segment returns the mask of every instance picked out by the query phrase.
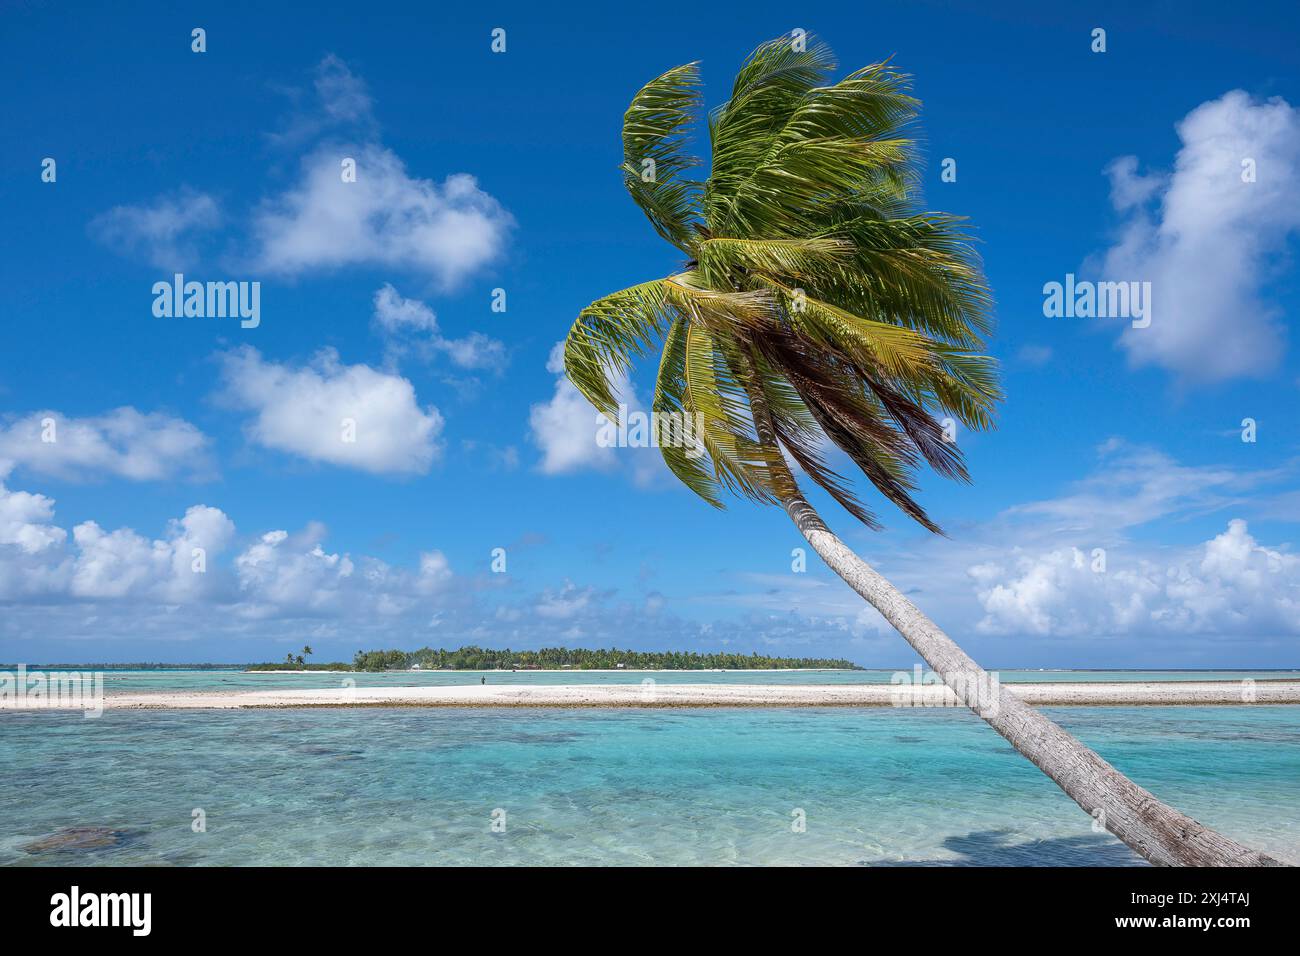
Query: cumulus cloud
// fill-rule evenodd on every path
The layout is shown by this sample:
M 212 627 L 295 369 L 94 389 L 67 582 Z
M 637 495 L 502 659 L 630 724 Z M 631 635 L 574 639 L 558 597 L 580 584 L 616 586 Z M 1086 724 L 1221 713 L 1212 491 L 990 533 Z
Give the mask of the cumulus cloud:
M 399 268 L 431 277 L 444 285 L 453 285 L 500 254 L 512 219 L 496 200 L 478 187 L 475 177 L 462 173 L 450 175 L 442 183 L 411 177 L 402 161 L 390 150 L 376 143 L 322 146 L 302 161 L 300 183 L 282 194 L 267 200 L 255 216 L 256 265 L 274 273 L 293 276 L 311 270 L 363 265 Z M 343 182 L 340 165 L 346 157 L 356 160 L 356 182 Z
M 47 410 L 0 420 L 0 476 L 18 468 L 67 480 L 85 480 L 115 476 L 132 480 L 159 480 L 178 476 L 211 477 L 215 470 L 209 455 L 210 440 L 190 422 L 160 413 L 142 413 L 127 405 L 98 416 L 78 418 Z
M 324 547 L 325 527 L 315 522 L 296 534 L 277 529 L 261 534 L 227 561 L 223 557 L 236 541 L 236 524 L 220 509 L 204 505 L 191 506 L 181 518 L 170 521 L 162 538 L 150 539 L 128 527 L 106 530 L 93 520 L 80 523 L 69 532 L 54 523 L 54 501 L 42 495 L 10 490 L 0 483 L 0 601 L 44 604 L 150 605 L 163 614 L 179 608 L 223 608 L 244 621 L 305 617 L 401 614 L 438 605 L 455 578 L 448 558 L 436 549 L 423 552 L 415 569 L 395 568 L 377 559 L 330 552 Z
M 818 640 L 851 640 L 842 624 L 786 614 L 702 623 L 678 617 L 660 592 L 625 595 L 568 581 L 530 593 L 509 581 L 486 581 L 456 573 L 445 553 L 424 549 L 413 563 L 403 567 L 327 545 L 325 527 L 314 522 L 298 532 L 276 529 L 242 536 L 219 509 L 195 505 L 155 540 L 126 527 L 109 530 L 90 520 L 68 533 L 54 524 L 53 502 L 42 495 L 0 488 L 0 643 L 12 659 L 22 659 L 33 645 L 42 653 L 85 655 L 86 650 L 61 650 L 64 641 L 94 641 L 109 649 L 119 641 L 174 643 L 198 636 L 231 640 L 232 654 L 265 655 L 270 640 L 296 648 L 311 642 L 323 659 L 347 658 L 359 647 L 454 646 L 471 643 L 528 648 L 606 640 L 611 633 L 619 633 L 619 646 L 652 649 L 678 647 L 698 650 L 777 648 L 799 653 Z M 205 572 L 195 571 L 194 548 L 207 551 Z
M 412 175 L 400 157 L 381 142 L 373 113 L 373 101 L 364 81 L 333 53 L 315 67 L 310 97 L 297 90 L 285 90 L 301 102 L 283 128 L 268 135 L 274 144 L 301 155 L 293 184 L 266 196 L 252 211 L 237 215 L 240 237 L 232 243 L 239 268 L 295 278 L 313 271 L 365 266 L 402 269 L 449 288 L 501 254 L 514 219 L 469 173 L 454 172 L 439 180 Z M 188 269 L 198 261 L 204 235 L 226 225 L 227 217 L 212 194 L 187 188 L 142 204 L 117 206 L 94 218 L 87 229 L 97 241 L 168 270 Z M 343 182 L 343 161 L 355 163 L 355 181 Z M 472 361 L 471 345 L 462 343 L 461 356 Z
M 1278 97 L 1259 102 L 1238 89 L 1194 109 L 1176 126 L 1182 143 L 1171 174 L 1140 175 L 1136 157 L 1122 157 L 1109 165 L 1113 207 L 1125 217 L 1116 244 L 1105 254 L 1101 269 L 1108 280 L 1152 282 L 1151 324 L 1144 328 L 1126 327 L 1119 340 L 1133 364 L 1162 366 L 1189 382 L 1213 382 L 1266 374 L 1276 367 L 1284 351 L 1285 337 L 1280 310 L 1264 299 L 1265 285 L 1285 253 L 1287 241 L 1300 227 L 1300 112 Z
M 234 525 L 220 510 L 202 505 L 191 507 L 182 518 L 171 521 L 163 538 L 151 541 L 128 528 L 106 531 L 93 521 L 84 521 L 69 531 L 54 524 L 54 500 L 42 495 L 10 490 L 0 482 L 0 601 L 56 597 L 79 599 L 147 598 L 164 603 L 195 598 L 209 592 L 214 581 L 205 574 L 207 558 L 219 555 L 233 539 Z
M 1263 469 L 1187 464 L 1155 449 L 1110 440 L 1101 447 L 1094 471 L 1053 498 L 1016 505 L 989 519 L 952 525 L 951 539 L 913 533 L 868 536 L 855 545 L 887 577 L 960 642 L 965 634 L 976 657 L 992 646 L 992 663 L 1034 660 L 1035 648 L 1060 638 L 1089 666 L 1116 666 L 1134 661 L 1226 664 L 1234 659 L 1216 648 L 1223 642 L 1261 642 L 1296 633 L 1300 618 L 1287 625 L 1285 617 L 1300 599 L 1300 577 L 1292 550 L 1261 532 L 1257 519 L 1297 520 L 1297 511 L 1276 515 L 1275 496 L 1294 476 L 1293 466 Z M 802 621 L 842 624 L 857 640 L 880 634 L 880 654 L 893 661 L 894 630 L 810 555 L 807 574 L 744 575 L 745 586 L 707 597 L 710 604 L 735 606 L 770 616 L 795 611 Z M 1207 522 L 1201 545 L 1168 547 L 1160 539 L 1193 522 Z M 1093 571 L 1098 547 L 1105 552 L 1104 572 Z M 1133 638 L 1120 648 L 1115 637 Z
M 563 342 L 558 342 L 552 349 L 547 362 L 547 371 L 557 376 L 553 395 L 549 401 L 532 405 L 530 409 L 530 425 L 533 442 L 541 449 L 543 456 L 538 468 L 545 474 L 565 474 L 585 469 L 610 470 L 618 467 L 616 448 L 600 446 L 597 442 L 598 430 L 607 422 L 576 389 L 564 374 Z M 620 393 L 625 395 L 630 391 L 625 378 Z
M 1271 635 L 1300 633 L 1300 556 L 1263 546 L 1250 535 L 1246 520 L 1232 519 L 1225 531 L 1192 551 L 1167 561 L 1143 558 L 1123 563 L 1123 555 L 1108 556 L 1103 566 L 1095 556 L 1073 549 L 1017 556 L 1011 564 L 987 563 L 970 568 L 985 615 L 977 627 L 983 632 L 1062 636 L 1147 634 L 1159 632 L 1178 634 L 1240 634 Z
M 244 431 L 252 442 L 311 460 L 346 466 L 377 474 L 424 474 L 440 455 L 443 418 L 434 406 L 420 406 L 410 380 L 362 365 L 343 365 L 334 350 L 322 350 L 309 365 L 298 367 L 266 361 L 256 349 L 245 347 L 222 356 L 223 399 L 234 407 L 251 411 L 255 415 Z
M 174 195 L 161 196 L 146 204 L 116 206 L 93 219 L 88 228 L 91 237 L 117 251 L 144 258 L 159 269 L 179 270 L 192 266 L 198 259 L 199 236 L 221 226 L 223 217 L 217 201 L 207 193 L 184 190 Z
M 148 597 L 167 602 L 196 597 L 206 591 L 215 579 L 207 577 L 207 560 L 217 556 L 228 546 L 234 535 L 234 523 L 219 509 L 197 504 L 190 508 L 182 518 L 170 522 L 166 538 L 150 541 L 128 528 L 106 532 L 94 521 L 83 522 L 72 529 L 76 555 L 71 562 L 68 592 L 77 598 L 120 598 L 130 596 Z
M 373 324 L 384 338 L 390 358 L 394 360 L 411 351 L 427 360 L 436 355 L 444 355 L 457 367 L 469 370 L 503 370 L 506 360 L 505 346 L 502 342 L 479 332 L 460 338 L 447 338 L 442 334 L 434 311 L 425 302 L 402 297 L 391 284 L 385 283 L 375 294 L 373 302 Z
M 557 376 L 551 400 L 530 406 L 530 437 L 543 453 L 538 468 L 543 474 L 556 475 L 573 473 L 585 470 L 624 471 L 638 487 L 649 487 L 676 480 L 663 463 L 658 449 L 651 447 L 616 448 L 599 444 L 598 436 L 609 423 L 578 391 L 565 376 L 563 352 L 564 342 L 560 341 L 553 346 L 546 365 L 547 371 Z M 613 382 L 613 392 L 630 413 L 646 414 L 645 405 L 641 402 L 627 374 L 618 374 Z
M 268 532 L 235 559 L 235 569 L 241 590 L 253 597 L 254 603 L 244 612 L 256 616 L 265 616 L 282 607 L 301 613 L 336 608 L 344 586 L 355 573 L 355 565 L 347 555 L 327 553 L 322 546 L 323 528 L 313 527 L 293 540 L 285 529 Z
M 37 554 L 62 543 L 66 537 L 66 531 L 52 525 L 54 500 L 42 495 L 19 491 L 9 491 L 0 481 L 0 545 L 14 545 L 27 554 Z

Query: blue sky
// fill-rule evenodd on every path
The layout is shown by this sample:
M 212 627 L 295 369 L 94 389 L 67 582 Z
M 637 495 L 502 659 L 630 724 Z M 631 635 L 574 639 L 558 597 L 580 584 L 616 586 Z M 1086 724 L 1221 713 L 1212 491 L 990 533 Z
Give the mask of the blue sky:
M 998 306 L 991 351 L 1002 361 L 1007 395 L 996 432 L 958 435 L 975 483 L 923 480 L 923 500 L 951 537 L 934 538 L 879 501 L 887 530 L 872 534 L 827 504 L 829 521 L 986 666 L 1296 666 L 1300 623 L 1299 358 L 1289 333 L 1300 302 L 1294 259 L 1300 222 L 1300 121 L 1294 4 L 1252 3 L 1223 23 L 1213 4 L 1084 4 L 1053 12 L 1032 4 L 747 5 L 744 16 L 699 4 L 688 17 L 604 4 L 561 16 L 521 2 L 451 12 L 417 4 L 326 4 L 309 15 L 250 4 L 135 4 L 128 8 L 4 5 L 0 199 L 6 214 L 0 275 L 9 294 L 0 377 L 0 661 L 264 660 L 310 642 L 321 660 L 372 647 L 603 645 L 838 656 L 881 668 L 912 663 L 906 644 L 813 560 L 795 574 L 790 551 L 803 543 L 782 512 L 739 502 L 720 514 L 676 486 L 651 449 L 598 449 L 593 418 L 549 360 L 578 310 L 600 295 L 677 269 L 680 255 L 658 238 L 621 186 L 620 119 L 641 84 L 678 63 L 701 60 L 707 105 L 720 103 L 742 58 L 761 41 L 802 28 L 830 42 L 844 72 L 892 56 L 923 100 L 924 206 L 970 216 Z M 1044 316 L 1043 287 L 1068 275 L 1153 283 L 1153 323 Z M 260 281 L 260 321 L 154 316 L 152 286 L 179 271 L 195 281 Z M 341 445 L 338 420 L 352 409 L 363 440 Z M 653 367 L 634 373 L 632 390 L 647 399 Z M 358 160 L 358 182 L 340 183 L 344 157 Z M 206 52 L 191 51 L 192 28 L 206 29 Z M 1095 27 L 1106 29 L 1106 52 L 1091 52 Z M 492 572 L 494 548 L 506 549 L 506 573 Z M 506 52 L 491 52 L 496 27 L 506 30 Z M 943 159 L 956 160 L 956 182 L 942 181 Z M 1256 441 L 1242 441 L 1244 418 L 1256 420 Z

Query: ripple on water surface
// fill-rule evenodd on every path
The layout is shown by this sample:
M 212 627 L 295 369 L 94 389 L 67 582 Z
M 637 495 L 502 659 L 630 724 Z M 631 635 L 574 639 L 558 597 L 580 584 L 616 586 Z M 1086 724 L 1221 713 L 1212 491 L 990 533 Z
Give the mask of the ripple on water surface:
M 1119 865 L 1141 862 L 1109 834 L 1092 832 L 1091 819 L 977 718 L 957 710 L 836 709 L 677 711 L 396 709 L 222 712 L 107 711 L 99 720 L 58 713 L 0 714 L 0 756 L 9 770 L 0 811 L 0 864 L 630 864 Z M 1175 806 L 1251 845 L 1300 861 L 1300 707 L 1054 708 L 1052 714 L 1122 770 Z M 192 832 L 194 810 L 203 810 L 207 831 Z M 495 810 L 504 811 L 505 833 L 491 830 Z

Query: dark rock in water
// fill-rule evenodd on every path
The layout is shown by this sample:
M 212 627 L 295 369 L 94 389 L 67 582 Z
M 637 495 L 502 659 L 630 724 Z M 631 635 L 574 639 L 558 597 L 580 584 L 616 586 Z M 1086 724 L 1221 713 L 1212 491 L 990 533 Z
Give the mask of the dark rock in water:
M 65 827 L 52 834 L 29 843 L 21 847 L 28 853 L 36 853 L 65 850 L 86 850 L 121 846 L 128 837 L 127 832 L 106 827 Z

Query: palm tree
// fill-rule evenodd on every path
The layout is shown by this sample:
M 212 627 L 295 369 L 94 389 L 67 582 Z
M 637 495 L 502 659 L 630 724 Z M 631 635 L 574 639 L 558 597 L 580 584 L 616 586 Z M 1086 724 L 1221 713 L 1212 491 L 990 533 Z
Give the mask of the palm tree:
M 943 427 L 942 414 L 973 429 L 989 428 L 1000 394 L 994 362 L 981 353 L 992 303 L 981 269 L 955 216 L 914 210 L 911 199 L 916 183 L 913 145 L 904 133 L 919 109 L 905 76 L 879 62 L 831 84 L 832 56 L 823 44 L 780 38 L 759 46 L 738 72 L 730 99 L 707 117 L 713 161 L 706 180 L 688 178 L 697 161 L 682 150 L 700 100 L 697 64 L 673 68 L 641 89 L 623 118 L 624 183 L 655 229 L 688 259 L 681 271 L 604 296 L 582 311 L 565 341 L 565 364 L 569 380 L 612 422 L 619 416 L 615 393 L 636 358 L 661 350 L 653 404 L 657 442 L 672 473 L 707 502 L 722 508 L 724 492 L 782 506 L 810 545 L 843 580 L 883 614 L 955 694 L 1122 841 L 1153 863 L 1168 865 L 1263 865 L 1277 862 L 1227 838 L 1157 800 L 1045 716 L 1002 687 L 989 702 L 976 689 L 997 686 L 973 660 L 899 591 L 833 534 L 804 496 L 791 465 L 872 530 L 880 524 L 825 456 L 829 444 L 838 448 L 882 495 L 925 528 L 942 533 L 915 499 L 914 473 L 923 461 L 943 476 L 969 481 L 961 454 Z

